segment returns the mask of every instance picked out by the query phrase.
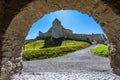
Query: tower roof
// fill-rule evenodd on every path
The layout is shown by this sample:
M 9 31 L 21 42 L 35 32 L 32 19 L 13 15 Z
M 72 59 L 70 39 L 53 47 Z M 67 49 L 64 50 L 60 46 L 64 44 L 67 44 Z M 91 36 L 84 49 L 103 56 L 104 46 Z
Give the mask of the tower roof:
M 57 23 L 61 24 L 60 20 L 56 18 L 55 19 L 53 22 L 53 24 Z

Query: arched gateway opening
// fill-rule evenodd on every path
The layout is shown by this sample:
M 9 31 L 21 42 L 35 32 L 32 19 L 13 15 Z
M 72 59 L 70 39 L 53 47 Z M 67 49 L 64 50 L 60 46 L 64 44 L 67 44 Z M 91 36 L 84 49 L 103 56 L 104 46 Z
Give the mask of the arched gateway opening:
M 119 27 L 120 23 L 119 24 L 120 19 L 118 6 L 114 5 L 111 4 L 114 4 L 103 0 L 85 0 L 87 1 L 81 0 L 71 0 L 73 1 L 66 0 L 62 0 L 58 2 L 57 0 L 22 0 L 18 1 L 14 0 L 9 1 L 7 0 L 1 0 L 0 3 L 0 27 L 1 28 L 0 31 L 0 45 L 1 43 L 0 50 L 1 54 L 0 55 L 0 59 L 1 65 L 0 63 L 1 72 L 1 76 L 0 78 L 3 80 L 9 80 L 11 75 L 18 73 L 20 73 L 22 69 L 21 52 L 23 44 L 24 44 L 25 38 L 29 30 L 31 25 L 45 14 L 51 12 L 64 9 L 64 10 L 68 9 L 72 9 L 77 10 L 83 13 L 89 14 L 91 16 L 101 25 L 103 30 L 106 34 L 109 40 L 109 55 L 111 62 L 111 67 L 113 68 L 113 72 L 119 75 L 120 75 L 120 49 L 119 45 L 120 45 L 119 39 L 120 29 Z M 117 1 L 113 3 L 116 4 L 117 2 Z

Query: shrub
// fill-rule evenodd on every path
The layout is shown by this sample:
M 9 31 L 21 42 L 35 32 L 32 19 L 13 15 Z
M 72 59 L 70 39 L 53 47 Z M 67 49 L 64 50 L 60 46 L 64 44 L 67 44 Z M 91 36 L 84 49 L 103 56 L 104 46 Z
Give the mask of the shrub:
M 91 53 L 102 56 L 107 57 L 108 57 L 108 47 L 107 46 L 102 44 L 98 44 L 95 48 L 93 48 L 89 51 L 91 51 Z

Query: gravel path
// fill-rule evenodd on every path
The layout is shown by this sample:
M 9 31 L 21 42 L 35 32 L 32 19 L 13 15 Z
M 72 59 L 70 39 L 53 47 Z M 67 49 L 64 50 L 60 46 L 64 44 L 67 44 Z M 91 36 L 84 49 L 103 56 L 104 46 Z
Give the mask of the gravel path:
M 67 55 L 60 57 L 47 59 L 41 60 L 31 61 L 27 61 L 23 63 L 24 67 L 22 75 L 15 75 L 15 79 L 12 80 L 120 80 L 120 76 L 119 78 L 117 75 L 111 73 L 110 63 L 108 58 L 106 58 L 94 55 L 89 52 L 90 48 L 95 47 L 94 45 L 85 49 L 77 51 Z

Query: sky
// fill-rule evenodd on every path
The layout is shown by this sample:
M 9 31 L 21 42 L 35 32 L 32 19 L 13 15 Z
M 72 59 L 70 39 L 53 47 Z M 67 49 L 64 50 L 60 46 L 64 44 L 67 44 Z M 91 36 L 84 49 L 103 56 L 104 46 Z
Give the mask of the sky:
M 52 28 L 52 23 L 56 18 L 59 19 L 64 27 L 64 28 L 69 29 L 73 31 L 73 33 L 82 34 L 89 34 L 96 33 L 94 34 L 100 33 L 104 33 L 102 30 L 100 25 L 96 23 L 96 21 L 90 16 L 86 14 L 84 14 L 75 10 L 59 10 L 59 11 L 48 13 L 50 14 L 45 14 L 44 16 L 34 23 L 33 24 L 31 27 L 30 31 L 29 31 L 27 36 L 26 39 L 29 40 L 27 39 L 32 39 L 36 38 L 37 35 L 38 37 L 38 32 L 40 31 L 45 33 L 46 32 L 48 31 L 51 26 Z

